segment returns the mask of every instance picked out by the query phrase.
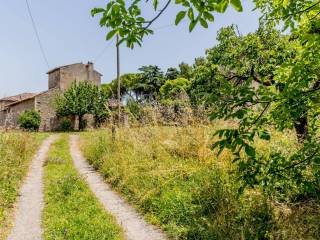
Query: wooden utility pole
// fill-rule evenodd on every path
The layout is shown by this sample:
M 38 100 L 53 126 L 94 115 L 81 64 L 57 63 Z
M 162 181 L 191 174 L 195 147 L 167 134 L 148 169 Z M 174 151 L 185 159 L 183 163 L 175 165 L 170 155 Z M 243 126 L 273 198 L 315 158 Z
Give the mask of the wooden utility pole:
M 120 127 L 121 121 L 121 87 L 120 70 L 120 57 L 119 40 L 119 34 L 117 34 L 117 44 L 116 42 L 117 46 L 117 73 L 118 89 L 117 93 L 118 97 L 118 127 Z

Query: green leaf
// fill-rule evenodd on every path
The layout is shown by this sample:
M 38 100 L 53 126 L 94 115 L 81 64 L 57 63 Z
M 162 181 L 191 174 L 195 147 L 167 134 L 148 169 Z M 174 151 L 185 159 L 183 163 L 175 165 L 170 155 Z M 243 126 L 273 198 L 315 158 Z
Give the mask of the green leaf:
M 264 131 L 260 133 L 259 136 L 261 139 L 269 141 L 271 137 L 270 138 L 270 134 L 266 131 Z
M 189 27 L 189 32 L 192 32 L 195 27 L 197 23 L 197 21 L 191 21 Z
M 245 152 L 248 156 L 253 157 L 255 156 L 255 150 L 252 146 L 248 145 L 246 145 L 245 148 Z
M 105 9 L 101 8 L 95 8 L 91 10 L 91 15 L 94 16 L 99 13 L 101 13 L 105 11 Z
M 194 13 L 192 8 L 189 8 L 188 12 L 188 16 L 191 21 L 194 21 Z
M 228 6 L 228 1 L 224 0 L 220 2 L 216 7 L 216 11 L 220 13 L 224 13 L 226 10 Z
M 208 24 L 207 24 L 206 20 L 205 20 L 201 18 L 200 21 L 201 25 L 205 28 L 208 28 Z
M 158 0 L 154 0 L 153 2 L 154 10 L 157 10 L 158 6 Z
M 214 22 L 214 17 L 211 13 L 207 12 L 204 12 L 203 14 L 206 20 L 211 21 L 209 22 Z
M 177 14 L 175 22 L 175 25 L 178 25 L 181 21 L 184 17 L 185 19 L 186 13 L 186 11 L 181 11 Z
M 235 8 L 234 9 L 240 12 L 244 11 L 243 10 L 242 3 L 241 5 L 241 0 L 232 0 L 230 1 L 231 5 Z
M 109 40 L 119 31 L 116 29 L 111 31 L 107 34 L 106 39 L 107 40 Z

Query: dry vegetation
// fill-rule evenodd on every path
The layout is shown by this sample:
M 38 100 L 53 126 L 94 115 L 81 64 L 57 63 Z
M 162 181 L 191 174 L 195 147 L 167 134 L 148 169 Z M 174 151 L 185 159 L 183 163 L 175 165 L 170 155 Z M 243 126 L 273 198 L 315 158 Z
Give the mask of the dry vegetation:
M 264 194 L 260 189 L 252 189 L 239 196 L 237 192 L 239 185 L 231 163 L 232 157 L 230 153 L 224 151 L 218 159 L 216 152 L 209 150 L 213 140 L 211 136 L 218 126 L 223 127 L 223 122 L 216 122 L 212 126 L 166 127 L 160 127 L 124 128 L 117 131 L 116 142 L 112 143 L 111 131 L 107 129 L 83 134 L 82 148 L 90 163 L 100 171 L 113 188 L 121 193 L 143 213 L 148 221 L 161 227 L 174 239 L 318 239 L 320 235 L 320 205 L 315 202 L 297 202 L 279 201 L 276 197 Z M 269 144 L 263 141 L 258 142 L 258 148 L 262 154 L 269 154 L 271 149 L 277 147 L 285 152 L 290 152 L 296 145 L 294 137 L 289 133 L 284 134 L 274 133 L 274 140 Z
M 27 173 L 28 167 L 33 155 L 44 138 L 47 134 L 21 133 L 17 132 L 7 133 L 0 133 L 0 239 L 4 239 L 12 222 L 12 215 L 14 204 L 16 200 L 20 186 L 24 177 Z

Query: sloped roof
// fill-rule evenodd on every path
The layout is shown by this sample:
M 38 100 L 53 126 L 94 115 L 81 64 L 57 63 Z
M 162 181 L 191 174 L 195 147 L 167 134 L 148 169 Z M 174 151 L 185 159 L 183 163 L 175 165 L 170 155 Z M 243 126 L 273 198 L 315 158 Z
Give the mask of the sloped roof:
M 69 67 L 75 65 L 80 65 L 78 64 L 86 65 L 88 64 L 82 64 L 84 63 L 80 62 L 78 63 L 77 63 L 65 65 L 60 66 L 53 69 L 47 72 L 47 74 L 49 74 L 58 70 L 62 68 Z M 99 75 L 103 76 L 102 74 L 94 69 L 94 72 L 98 73 Z
M 84 64 L 80 62 L 81 63 L 76 63 L 72 64 L 64 65 L 57 67 L 54 68 L 47 72 L 47 74 L 49 74 L 57 70 L 62 68 L 71 66 L 80 64 Z
M 31 96 L 25 98 L 18 101 L 15 101 L 6 105 L 5 106 L 5 107 L 9 107 L 20 103 L 31 99 L 35 98 L 35 97 L 45 93 L 49 91 L 50 90 L 47 90 L 36 94 L 30 95 Z
M 31 98 L 37 95 L 37 93 L 24 93 L 17 95 L 13 96 L 5 97 L 1 99 L 0 100 L 1 101 L 13 101 L 11 102 L 23 101 L 23 100 Z

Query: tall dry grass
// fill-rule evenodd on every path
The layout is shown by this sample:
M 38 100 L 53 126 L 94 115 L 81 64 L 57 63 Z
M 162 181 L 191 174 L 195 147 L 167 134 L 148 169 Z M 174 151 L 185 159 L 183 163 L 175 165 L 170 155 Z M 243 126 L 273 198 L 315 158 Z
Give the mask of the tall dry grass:
M 309 207 L 283 204 L 273 201 L 257 189 L 247 191 L 244 195 L 238 196 L 237 191 L 239 184 L 234 173 L 231 153 L 225 152 L 218 158 L 215 151 L 210 149 L 213 140 L 212 134 L 219 128 L 223 128 L 228 123 L 222 122 L 216 122 L 211 125 L 176 127 L 163 127 L 155 126 L 117 129 L 116 142 L 112 142 L 111 131 L 107 129 L 83 134 L 82 148 L 89 162 L 102 173 L 106 180 L 115 189 L 122 194 L 143 213 L 148 221 L 160 226 L 174 239 L 316 239 L 320 231 L 317 224 L 320 213 L 318 204 L 313 204 L 315 211 L 311 212 Z M 295 147 L 295 140 L 290 133 L 275 135 L 275 139 L 269 144 L 263 141 L 257 143 L 258 150 L 268 155 L 272 148 L 278 146 L 289 152 Z M 307 214 L 303 215 L 304 210 Z

